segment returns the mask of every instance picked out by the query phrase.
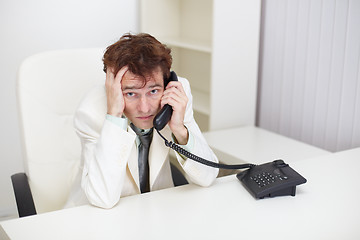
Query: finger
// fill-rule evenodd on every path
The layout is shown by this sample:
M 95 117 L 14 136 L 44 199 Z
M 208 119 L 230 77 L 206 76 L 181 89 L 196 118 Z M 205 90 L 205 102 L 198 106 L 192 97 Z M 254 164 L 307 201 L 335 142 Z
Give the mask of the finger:
M 187 101 L 188 99 L 188 98 L 181 83 L 177 82 L 178 83 L 173 83 L 169 86 L 168 86 L 164 92 L 164 95 L 168 95 L 174 94 L 181 98 L 182 98 Z
M 163 98 L 161 100 L 161 107 L 162 107 L 166 104 L 168 104 L 172 106 L 174 110 L 179 109 L 185 108 L 187 104 L 187 99 L 182 98 L 174 95 L 170 96 L 163 96 Z
M 179 100 L 177 101 L 183 101 L 187 102 L 188 100 L 188 99 L 185 93 L 181 91 L 180 90 L 180 89 L 173 87 L 172 87 L 168 89 L 164 91 L 164 92 L 163 96 L 166 97 L 173 97 L 177 99 Z
M 181 92 L 185 93 L 184 89 L 181 83 L 177 81 L 170 81 L 167 85 L 165 89 L 175 88 L 179 90 Z
M 182 94 L 186 95 L 181 83 L 174 83 L 170 84 L 170 82 L 166 87 L 164 92 L 174 92 L 180 94 Z
M 114 77 L 113 70 L 112 68 L 107 68 L 106 75 L 106 82 L 109 83 L 111 82 Z
M 163 106 L 167 104 L 170 105 L 173 109 L 174 111 L 178 103 L 173 99 L 169 98 L 164 98 L 162 99 L 161 100 L 161 108 L 165 107 Z
M 177 102 L 181 104 L 186 104 L 187 100 L 186 96 L 175 94 L 177 93 L 166 93 L 168 94 L 164 94 L 163 97 L 164 100 L 169 99 L 173 99 Z
M 114 80 L 115 80 L 116 83 L 121 83 L 121 81 L 123 77 L 128 70 L 128 66 L 123 66 L 125 67 L 122 67 L 116 75 Z

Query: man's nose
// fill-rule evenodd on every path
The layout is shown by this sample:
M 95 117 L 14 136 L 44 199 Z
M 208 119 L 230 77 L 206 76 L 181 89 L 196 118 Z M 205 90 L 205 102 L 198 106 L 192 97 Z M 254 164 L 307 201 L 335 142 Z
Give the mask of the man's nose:
M 138 104 L 139 110 L 140 112 L 144 112 L 145 113 L 149 112 L 150 108 L 150 103 L 148 99 L 147 100 L 146 96 L 142 96 L 140 99 L 139 106 Z

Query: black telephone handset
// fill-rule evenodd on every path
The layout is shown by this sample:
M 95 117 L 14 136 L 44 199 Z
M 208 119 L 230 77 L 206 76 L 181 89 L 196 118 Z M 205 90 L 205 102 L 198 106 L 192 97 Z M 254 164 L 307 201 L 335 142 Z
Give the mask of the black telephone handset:
M 242 182 L 247 189 L 255 198 L 259 198 L 281 196 L 290 195 L 295 196 L 296 190 L 296 186 L 300 184 L 306 183 L 307 180 L 294 170 L 287 164 L 282 160 L 275 160 L 275 161 L 256 166 L 244 171 L 237 174 L 237 178 Z
M 163 106 L 163 107 L 155 117 L 153 121 L 154 128 L 159 131 L 163 129 L 168 122 L 170 121 L 173 110 L 171 106 L 167 104 Z M 165 86 L 171 81 L 178 81 L 178 79 L 176 73 L 173 71 L 171 71 L 170 76 L 168 79 L 164 80 L 164 84 Z
M 249 168 L 248 170 L 238 173 L 237 177 L 254 196 L 255 198 L 259 198 L 279 196 L 290 195 L 295 196 L 296 185 L 298 185 L 306 182 L 306 179 L 296 172 L 280 159 L 273 162 L 267 163 L 261 165 L 247 164 L 229 165 L 212 162 L 197 156 L 187 151 L 171 141 L 169 142 L 160 132 L 170 120 L 173 110 L 170 105 L 166 104 L 154 118 L 153 123 L 155 129 L 165 142 L 165 145 L 186 157 L 203 164 L 214 168 L 231 169 L 240 169 Z M 177 81 L 178 79 L 176 73 L 172 71 L 169 78 L 164 80 L 165 87 L 169 81 Z

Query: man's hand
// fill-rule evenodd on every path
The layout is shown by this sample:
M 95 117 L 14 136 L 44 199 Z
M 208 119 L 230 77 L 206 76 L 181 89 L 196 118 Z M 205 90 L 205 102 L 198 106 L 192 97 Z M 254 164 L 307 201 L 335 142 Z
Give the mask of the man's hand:
M 109 68 L 107 70 L 106 75 L 106 79 L 105 83 L 107 99 L 107 114 L 117 117 L 121 117 L 123 113 L 125 107 L 125 103 L 121 87 L 121 81 L 125 73 L 127 72 L 128 68 L 126 65 L 125 67 L 121 68 L 118 73 L 114 75 L 113 69 Z
M 171 118 L 169 122 L 169 126 L 179 144 L 186 145 L 188 140 L 188 131 L 184 124 L 185 111 L 187 105 L 188 99 L 181 83 L 177 81 L 170 81 L 166 87 L 163 96 L 161 100 L 161 106 L 162 108 L 165 104 L 169 104 L 173 109 L 173 113 Z

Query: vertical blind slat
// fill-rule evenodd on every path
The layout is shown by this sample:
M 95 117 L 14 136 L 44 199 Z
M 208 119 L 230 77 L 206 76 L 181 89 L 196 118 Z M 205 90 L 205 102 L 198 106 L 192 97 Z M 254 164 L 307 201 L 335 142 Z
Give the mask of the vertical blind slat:
M 259 72 L 259 86 L 258 125 L 269 130 L 333 151 L 337 151 L 360 146 L 360 52 L 360 0 L 278 0 L 276 1 L 264 1 L 262 37 L 261 68 Z

